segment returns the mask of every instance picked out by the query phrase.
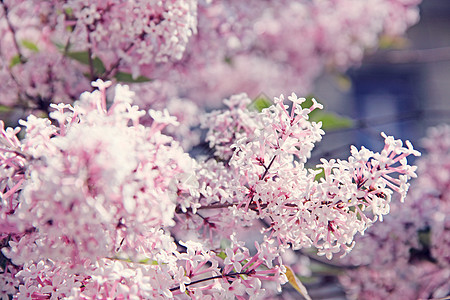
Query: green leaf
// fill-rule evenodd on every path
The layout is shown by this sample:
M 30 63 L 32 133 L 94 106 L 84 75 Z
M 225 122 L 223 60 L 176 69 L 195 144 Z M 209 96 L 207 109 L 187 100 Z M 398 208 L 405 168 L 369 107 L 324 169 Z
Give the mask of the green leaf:
M 297 277 L 290 267 L 286 266 L 285 265 L 286 271 L 286 276 L 290 284 L 294 287 L 296 291 L 304 297 L 304 299 L 309 300 L 311 300 L 310 296 L 309 296 L 307 291 L 305 287 Z
M 316 171 L 320 170 L 320 173 L 316 174 L 315 178 L 314 180 L 318 182 L 319 182 L 321 178 L 325 178 L 325 176 L 324 169 L 322 168 L 317 168 L 313 170 L 318 170 Z
M 14 67 L 16 65 L 21 63 L 20 57 L 18 54 L 13 57 L 12 58 L 9 65 L 10 68 Z
M 65 46 L 66 45 L 57 42 L 53 42 L 53 43 L 58 49 L 58 50 L 62 52 L 63 50 L 64 52 Z
M 431 233 L 430 228 L 426 228 L 418 231 L 418 235 L 420 244 L 426 247 L 430 247 L 431 245 Z
M 66 55 L 71 58 L 83 64 L 88 65 L 89 65 L 89 53 L 86 51 L 80 51 L 78 52 L 68 52 Z M 96 74 L 100 74 L 105 73 L 106 69 L 102 61 L 97 57 L 96 57 L 92 59 L 92 63 Z
M 39 52 L 39 50 L 38 46 L 34 43 L 28 40 L 22 40 L 21 43 L 24 47 L 34 52 Z
M 68 16 L 72 16 L 73 14 L 73 9 L 69 7 L 64 9 L 64 13 Z
M 231 57 L 227 56 L 224 58 L 224 62 L 229 65 L 233 65 L 233 59 Z
M 115 76 L 114 77 L 120 82 L 132 83 L 136 83 L 149 82 L 153 80 L 149 78 L 144 76 L 140 76 L 136 78 L 134 78 L 133 79 L 132 74 L 124 72 L 117 72 Z
M 349 128 L 353 126 L 353 122 L 350 118 L 342 117 L 334 113 L 325 112 L 321 111 L 314 111 L 310 116 L 310 121 L 318 122 L 321 121 L 322 123 L 322 129 L 325 130 L 334 130 L 338 129 Z
M 313 104 L 313 103 L 312 99 L 315 98 L 313 95 L 309 95 L 304 98 L 306 99 L 301 105 L 301 106 L 303 109 L 310 108 Z
M 248 105 L 248 109 L 252 110 L 256 110 L 260 112 L 265 108 L 267 108 L 273 105 L 273 103 L 266 95 L 262 94 L 256 98 Z
M 217 258 L 218 257 L 224 260 L 227 256 L 225 252 L 223 251 L 221 251 L 221 252 L 217 254 Z
M 309 114 L 309 121 L 316 122 L 322 122 L 322 130 L 334 130 L 338 129 L 349 128 L 353 126 L 353 121 L 349 118 L 340 116 L 334 113 L 329 112 L 325 112 L 322 110 L 316 109 Z M 310 108 L 313 104 L 312 98 L 316 98 L 312 95 L 305 97 L 306 101 L 301 104 L 303 109 Z
M 323 263 L 319 262 L 315 262 L 311 263 L 310 268 L 311 272 L 316 276 L 337 276 L 343 273 L 345 269 L 338 267 L 338 265 L 335 266 L 331 265 L 327 265 Z M 321 260 L 320 258 L 319 261 Z
M 10 112 L 12 109 L 13 108 L 4 105 L 0 105 L 0 113 Z
M 231 241 L 227 239 L 221 239 L 220 243 L 220 247 L 221 249 L 225 249 L 231 246 Z

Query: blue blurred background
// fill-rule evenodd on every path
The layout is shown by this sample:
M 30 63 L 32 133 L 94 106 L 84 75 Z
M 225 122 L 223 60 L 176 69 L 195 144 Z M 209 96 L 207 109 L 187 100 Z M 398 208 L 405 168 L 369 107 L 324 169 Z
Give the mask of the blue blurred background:
M 421 149 L 420 140 L 425 134 L 428 127 L 450 122 L 450 0 L 424 0 L 421 6 L 421 21 L 409 30 L 405 41 L 396 41 L 398 48 L 386 50 L 381 49 L 367 56 L 360 67 L 350 70 L 345 74 L 350 85 L 343 89 L 342 79 L 332 75 L 325 75 L 319 79 L 314 96 L 324 104 L 326 109 L 355 120 L 352 128 L 327 132 L 322 143 L 319 143 L 310 162 L 316 164 L 320 157 L 332 157 L 343 158 L 348 157 L 350 145 L 365 146 L 374 150 L 380 149 L 384 144 L 379 132 L 383 131 L 398 138 L 411 140 L 416 148 Z

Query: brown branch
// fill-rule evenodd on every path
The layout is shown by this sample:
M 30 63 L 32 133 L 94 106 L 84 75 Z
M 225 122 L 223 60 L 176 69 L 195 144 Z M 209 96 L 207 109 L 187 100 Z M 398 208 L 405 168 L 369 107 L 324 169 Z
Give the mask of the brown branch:
M 225 277 L 232 277 L 242 275 L 251 275 L 255 273 L 255 271 L 253 268 L 252 270 L 245 272 L 237 272 L 219 275 L 214 276 L 197 280 L 187 284 L 185 284 L 186 287 L 192 285 L 207 281 L 211 280 L 218 279 Z M 169 289 L 172 292 L 177 290 L 180 289 L 180 286 Z
M 7 5 L 4 2 L 4 0 L 0 0 L 1 5 L 2 4 L 4 11 L 5 19 L 7 23 L 8 27 L 12 34 L 13 38 L 13 42 L 16 48 L 19 58 L 19 59 L 22 64 L 26 62 L 26 60 L 24 56 L 22 55 L 18 41 L 17 42 L 16 32 L 8 16 L 9 9 Z
M 274 161 L 276 157 L 276 156 L 275 154 L 271 161 L 267 167 L 263 166 L 265 167 L 265 171 L 262 176 L 260 180 L 264 180 L 264 179 L 273 163 L 274 163 Z
M 87 25 L 87 32 L 88 30 L 87 37 L 87 41 L 89 46 L 88 49 L 88 54 L 89 70 L 90 80 L 93 81 L 95 80 L 94 65 L 93 66 L 92 51 L 92 47 L 90 35 L 92 31 Z
M 118 60 L 113 64 L 109 70 L 105 71 L 105 72 L 102 77 L 104 78 L 102 79 L 108 79 L 108 76 L 112 75 L 114 76 L 117 71 L 117 69 L 119 66 L 122 60 L 122 58 L 118 58 Z M 124 51 L 125 53 L 129 51 L 134 45 L 134 43 L 131 43 Z

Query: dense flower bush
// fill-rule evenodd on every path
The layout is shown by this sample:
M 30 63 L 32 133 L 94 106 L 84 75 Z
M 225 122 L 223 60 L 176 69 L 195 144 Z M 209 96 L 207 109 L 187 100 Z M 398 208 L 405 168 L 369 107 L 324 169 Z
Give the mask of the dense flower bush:
M 2 188 L 1 225 L 2 239 L 10 245 L 2 250 L 7 259 L 3 280 L 9 283 L 7 293 L 17 286 L 19 298 L 36 297 L 127 298 L 131 297 L 156 298 L 186 295 L 196 299 L 205 297 L 224 298 L 263 295 L 265 281 L 275 282 L 278 287 L 287 281 L 280 254 L 287 248 L 297 249 L 314 246 L 328 258 L 340 251 L 349 252 L 354 245 L 354 236 L 388 213 L 393 192 L 399 192 L 402 201 L 408 188 L 408 179 L 415 176 L 415 167 L 408 166 L 406 156 L 419 154 L 408 142 L 404 148 L 401 142 L 385 135 L 385 148 L 379 153 L 353 148 L 348 161 L 322 160 L 321 166 L 325 175 L 320 181 L 314 180 L 318 172 L 304 167 L 314 145 L 324 133 L 320 128 L 322 124 L 308 121 L 308 114 L 323 107 L 314 100 L 310 108 L 302 108 L 303 99 L 293 94 L 287 98 L 293 106 L 284 105 L 284 96 L 275 99 L 275 104 L 258 112 L 246 107 L 252 101 L 242 94 L 225 101 L 229 109 L 209 114 L 203 123 L 209 127 L 207 139 L 212 147 L 218 146 L 213 157 L 193 159 L 170 137 L 160 132 L 169 124 L 176 125 L 177 121 L 165 111 L 148 110 L 153 123 L 145 127 L 138 121 L 146 112 L 131 104 L 132 92 L 125 86 L 117 85 L 109 109 L 106 90 L 111 83 L 98 80 L 92 84 L 99 90 L 83 93 L 75 105 L 53 104 L 50 119 L 31 116 L 20 124 L 26 128 L 22 140 L 17 138 L 20 128 L 2 130 Z M 263 242 L 256 242 L 256 253 L 252 253 L 237 236 L 241 228 L 254 224 L 257 220 L 270 221 L 262 230 Z M 221 237 L 231 239 L 231 245 L 220 245 Z
M 371 276 L 392 281 L 393 272 L 376 275 L 377 269 L 358 274 L 369 262 L 357 261 L 358 245 L 372 245 L 359 235 L 377 236 L 377 223 L 391 212 L 414 212 L 403 204 L 412 177 L 416 177 L 416 167 L 408 164 L 408 157 L 421 155 L 410 145 L 383 133 L 384 147 L 378 152 L 352 146 L 348 160 L 324 159 L 316 167 L 306 166 L 312 151 L 325 133 L 319 119 L 312 118 L 324 107 L 314 99 L 298 98 L 292 91 L 311 92 L 314 80 L 323 72 L 341 72 L 360 63 L 364 54 L 377 48 L 381 40 L 400 36 L 418 20 L 418 0 L 290 0 L 274 1 L 158 0 L 121 1 L 39 0 L 24 1 L 0 0 L 0 108 L 14 115 L 25 115 L 15 129 L 0 121 L 0 294 L 3 299 L 264 299 L 278 296 L 287 281 L 308 300 L 309 295 L 294 273 L 296 260 L 283 261 L 297 250 L 313 248 L 328 259 L 348 255 L 356 246 L 356 255 L 345 259 L 361 267 L 341 277 L 345 287 Z M 424 217 L 426 223 L 407 225 L 403 237 L 406 244 L 396 257 L 386 256 L 379 264 L 399 265 L 406 262 L 409 248 L 418 248 L 417 231 L 433 227 L 430 239 L 448 231 L 441 221 L 446 216 L 438 213 Z M 444 244 L 433 242 L 429 248 L 433 262 L 428 264 L 439 280 L 448 278 L 448 255 Z M 218 106 L 223 98 L 224 109 L 205 113 L 199 105 Z M 354 295 L 372 295 L 370 290 L 361 283 Z M 264 91 L 273 101 L 254 97 Z M 435 285 L 426 290 L 443 289 L 445 285 Z M 192 127 L 204 128 L 203 136 Z M 391 224 L 386 219 L 379 228 Z M 438 290 L 432 296 L 443 294 Z

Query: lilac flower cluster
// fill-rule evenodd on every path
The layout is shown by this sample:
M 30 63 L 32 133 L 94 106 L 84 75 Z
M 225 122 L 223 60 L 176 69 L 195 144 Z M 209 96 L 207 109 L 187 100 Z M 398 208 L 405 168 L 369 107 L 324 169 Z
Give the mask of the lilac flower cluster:
M 306 100 L 293 94 L 287 98 L 294 104 L 289 113 L 288 106 L 283 104 L 284 97 L 275 98 L 275 105 L 266 109 L 260 114 L 250 111 L 246 106 L 250 100 L 243 95 L 235 96 L 226 102 L 230 109 L 222 114 L 213 113 L 206 124 L 209 129 L 208 139 L 211 146 L 216 146 L 216 154 L 228 158 L 231 147 L 233 153 L 228 163 L 230 170 L 236 176 L 230 183 L 233 192 L 233 214 L 244 219 L 263 219 L 270 220 L 270 225 L 266 230 L 271 233 L 267 238 L 277 238 L 282 245 L 290 245 L 295 249 L 314 246 L 319 250 L 318 254 L 331 258 L 333 253 L 339 252 L 342 248 L 348 251 L 353 247 L 353 238 L 357 231 L 362 233 L 376 220 L 389 212 L 389 205 L 393 191 L 398 192 L 403 200 L 408 188 L 407 180 L 415 175 L 415 168 L 408 165 L 406 159 L 408 155 L 419 155 L 408 141 L 406 149 L 400 141 L 384 135 L 386 147 L 378 154 L 363 148 L 359 151 L 353 147 L 352 154 L 347 161 L 325 160 L 318 167 L 323 169 L 324 176 L 319 182 L 315 180 L 318 171 L 305 168 L 304 164 L 310 156 L 311 151 L 324 133 L 320 128 L 321 124 L 308 121 L 308 113 L 323 106 L 313 100 L 313 105 L 307 109 L 300 106 Z M 230 200 L 213 201 L 205 194 L 201 201 L 206 205 L 222 204 Z M 235 129 L 232 133 L 226 130 L 229 126 Z M 397 178 L 392 174 L 400 174 Z
M 48 26 L 55 26 L 62 37 L 68 36 L 65 32 L 69 26 L 71 32 L 67 42 L 75 45 L 81 49 L 91 49 L 93 55 L 101 58 L 110 65 L 118 59 L 123 60 L 130 67 L 144 65 L 156 62 L 165 62 L 171 59 L 179 60 L 182 56 L 189 38 L 196 32 L 197 24 L 197 0 L 191 0 L 186 1 L 178 0 L 165 1 L 147 0 L 129 2 L 125 1 L 89 1 L 70 0 L 66 1 L 50 1 L 48 9 L 42 12 L 48 20 L 56 20 L 56 24 L 49 23 Z
M 450 290 L 450 274 L 449 270 L 450 258 L 450 250 L 449 238 L 450 234 L 449 219 L 450 214 L 448 193 L 450 180 L 450 128 L 447 124 L 430 129 L 424 143 L 427 154 L 418 161 L 418 178 L 412 185 L 404 205 L 392 204 L 390 215 L 381 223 L 375 225 L 366 231 L 365 235 L 357 238 L 357 244 L 354 250 L 347 258 L 347 262 L 354 264 L 357 269 L 347 271 L 340 278 L 350 297 L 356 299 L 364 298 L 379 299 L 400 299 L 404 298 L 415 299 L 445 298 Z
M 324 134 L 320 124 L 307 120 L 310 112 L 323 106 L 314 100 L 312 106 L 305 108 L 301 106 L 305 100 L 293 94 L 287 98 L 293 106 L 284 105 L 284 97 L 275 98 L 275 104 L 258 113 L 245 106 L 249 101 L 244 94 L 227 99 L 228 110 L 211 114 L 204 122 L 212 127 L 207 137 L 212 147 L 218 146 L 215 159 L 192 159 L 175 140 L 160 131 L 179 122 L 166 111 L 149 110 L 148 114 L 154 121 L 146 127 L 140 121 L 147 113 L 132 103 L 133 93 L 127 86 L 117 85 L 112 99 L 107 91 L 111 83 L 99 79 L 92 84 L 97 90 L 83 93 L 75 104 L 52 104 L 51 119 L 31 116 L 20 122 L 24 129 L 22 139 L 17 138 L 21 129 L 2 128 L 0 140 L 0 181 L 2 201 L 0 208 L 0 235 L 3 261 L 1 268 L 2 295 L 13 295 L 19 299 L 99 299 L 135 299 L 140 298 L 163 299 L 259 299 L 264 297 L 267 288 L 273 286 L 279 291 L 288 280 L 281 256 L 287 248 L 298 249 L 315 246 L 320 254 L 331 258 L 334 253 L 351 250 L 356 232 L 363 232 L 379 218 L 388 213 L 392 194 L 397 191 L 403 198 L 408 188 L 407 180 L 415 175 L 415 167 L 408 166 L 407 155 L 419 155 L 408 142 L 405 148 L 400 141 L 384 135 L 385 147 L 379 154 L 363 149 L 352 149 L 352 154 L 347 161 L 322 160 L 323 179 L 314 180 L 318 172 L 304 167 L 314 146 Z M 255 242 L 255 250 L 246 248 L 242 239 L 238 236 L 241 229 L 255 223 L 255 219 L 264 222 L 262 242 Z
M 182 77 L 180 81 L 192 99 L 219 100 L 232 94 L 244 92 L 255 98 L 262 91 L 271 97 L 279 95 L 280 91 L 287 93 L 293 90 L 310 91 L 316 78 L 326 70 L 333 72 L 342 72 L 351 66 L 358 65 L 366 52 L 377 48 L 381 39 L 398 37 L 404 34 L 407 29 L 419 20 L 418 6 L 420 0 L 401 1 L 397 0 L 345 0 L 333 1 L 325 0 L 241 1 L 214 1 L 206 7 L 199 6 L 198 23 L 198 34 L 192 37 L 192 42 L 180 66 L 184 72 L 175 76 Z M 228 78 L 225 84 L 223 78 Z M 197 53 L 204 53 L 200 57 Z
M 253 97 L 262 92 L 272 96 L 294 90 L 311 91 L 313 82 L 323 71 L 330 70 L 341 72 L 359 63 L 367 50 L 376 48 L 383 37 L 399 37 L 418 20 L 418 0 L 368 0 L 310 1 L 306 0 L 260 1 L 211 1 L 183 0 L 91 1 L 80 0 L 46 1 L 41 0 L 23 1 L 2 0 L 0 6 L 0 77 L 5 83 L 0 89 L 6 104 L 20 100 L 22 106 L 30 106 L 45 110 L 51 101 L 76 99 L 82 91 L 89 89 L 89 82 L 98 79 L 124 81 L 145 81 L 146 88 L 158 92 L 161 85 L 170 85 L 176 97 L 189 98 L 195 102 L 216 106 L 221 99 L 240 92 L 246 92 Z M 164 96 L 159 95 L 158 100 L 165 102 Z

